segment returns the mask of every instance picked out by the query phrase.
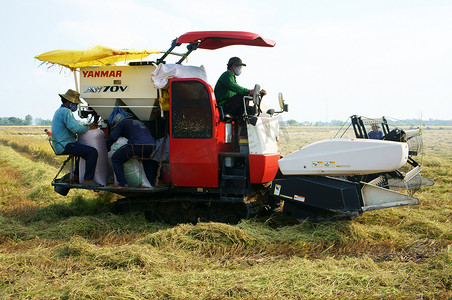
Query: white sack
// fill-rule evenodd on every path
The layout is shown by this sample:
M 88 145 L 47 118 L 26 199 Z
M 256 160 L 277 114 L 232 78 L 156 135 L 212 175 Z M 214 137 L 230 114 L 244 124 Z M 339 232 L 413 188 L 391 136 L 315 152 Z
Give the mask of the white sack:
M 142 164 L 139 160 L 135 159 L 130 159 L 123 164 L 125 176 L 127 183 L 128 187 L 146 187 L 148 188 L 152 186 L 147 178 Z M 121 137 L 111 146 L 111 150 L 108 154 L 108 159 L 111 165 L 111 158 L 115 151 L 116 151 L 123 146 L 129 141 L 123 137 Z M 114 177 L 115 185 L 119 185 L 118 184 L 115 173 Z
M 199 67 L 193 66 L 186 66 L 178 64 L 159 64 L 156 69 L 152 74 L 152 79 L 156 88 L 160 89 L 167 88 L 169 78 L 198 78 L 203 80 L 207 82 L 207 77 L 206 72 L 204 66 Z
M 95 148 L 98 152 L 98 157 L 95 171 L 94 180 L 95 182 L 104 186 L 107 184 L 108 168 L 107 152 L 104 132 L 100 129 L 94 129 L 87 132 L 79 136 L 78 141 L 81 144 L 90 146 Z M 86 163 L 84 159 L 80 158 L 79 167 L 79 183 L 82 183 L 84 179 L 85 168 Z

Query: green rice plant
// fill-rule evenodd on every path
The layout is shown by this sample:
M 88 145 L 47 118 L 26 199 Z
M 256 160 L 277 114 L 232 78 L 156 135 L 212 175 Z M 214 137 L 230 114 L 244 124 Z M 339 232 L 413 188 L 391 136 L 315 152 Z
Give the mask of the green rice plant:
M 36 136 L 14 135 L 10 135 L 0 134 L 0 145 L 8 146 L 21 153 L 25 156 L 36 161 L 42 161 L 46 163 L 52 164 L 54 166 L 60 166 L 65 157 L 60 156 L 56 156 L 51 147 L 45 136 Z
M 28 197 L 36 202 L 47 203 L 54 202 L 58 198 L 52 190 L 50 183 L 57 171 L 57 169 L 48 165 L 48 164 L 41 162 L 36 162 L 23 156 L 9 147 L 0 145 L 0 150 L 2 154 L 2 160 L 7 162 L 9 166 L 16 169 L 20 175 L 21 185 L 29 190 Z

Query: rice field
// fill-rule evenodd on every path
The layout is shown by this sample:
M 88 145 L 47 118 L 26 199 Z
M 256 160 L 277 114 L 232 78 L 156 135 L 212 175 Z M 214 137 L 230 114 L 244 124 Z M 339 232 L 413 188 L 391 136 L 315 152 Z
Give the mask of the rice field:
M 0 127 L 0 299 L 282 299 L 452 299 L 452 127 L 424 129 L 423 176 L 435 180 L 436 185 L 422 189 L 415 194 L 421 201 L 421 205 L 368 212 L 351 221 L 319 223 L 306 222 L 298 223 L 277 214 L 243 221 L 236 225 L 217 223 L 182 224 L 175 226 L 148 222 L 142 213 L 112 214 L 109 204 L 116 199 L 112 194 L 73 190 L 65 197 L 56 194 L 50 184 L 64 158 L 55 156 L 48 143 L 42 127 Z M 338 128 L 310 127 L 285 128 L 281 135 L 281 152 L 287 154 L 307 144 L 334 136 Z

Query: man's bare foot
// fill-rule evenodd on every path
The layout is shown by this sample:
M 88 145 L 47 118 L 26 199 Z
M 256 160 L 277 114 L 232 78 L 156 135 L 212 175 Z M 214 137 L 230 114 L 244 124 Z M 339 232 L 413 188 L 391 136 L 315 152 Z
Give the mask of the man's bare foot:
M 116 186 L 114 186 L 113 189 L 122 189 L 126 188 L 126 186 L 122 186 L 118 185 Z

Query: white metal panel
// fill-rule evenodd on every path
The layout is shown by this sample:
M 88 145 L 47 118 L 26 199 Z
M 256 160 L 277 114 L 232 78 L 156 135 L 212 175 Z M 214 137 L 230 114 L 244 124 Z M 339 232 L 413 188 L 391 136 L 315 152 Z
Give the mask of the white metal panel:
M 114 98 L 91 98 L 87 99 L 84 99 L 89 105 L 93 107 L 93 108 L 102 119 L 107 120 L 112 112 L 114 105 L 115 107 L 116 99 Z
M 122 100 L 135 115 L 141 120 L 149 120 L 151 115 L 152 109 L 158 105 L 158 101 L 153 99 L 126 98 Z
M 80 68 L 80 92 L 81 96 L 103 119 L 107 119 L 112 111 L 113 107 L 119 103 L 118 98 L 130 108 L 135 115 L 142 120 L 149 120 L 150 114 L 157 98 L 157 91 L 151 79 L 152 72 L 157 68 L 151 65 L 146 65 L 142 66 L 105 66 Z
M 388 141 L 364 139 L 332 139 L 318 142 L 308 145 L 298 150 L 279 160 L 279 166 L 282 173 L 286 175 L 327 175 L 331 176 L 352 175 L 362 175 L 383 172 L 387 172 L 397 170 L 405 164 L 408 158 L 408 147 L 406 143 Z
M 363 186 L 362 190 L 363 202 L 364 202 L 363 211 L 367 211 L 379 209 L 399 206 L 406 205 L 417 205 L 421 202 L 417 198 L 404 194 L 398 193 L 398 192 L 383 188 L 366 183 L 362 182 Z
M 255 126 L 247 124 L 248 137 L 249 147 L 249 154 L 269 154 L 278 153 L 277 139 L 279 132 L 279 123 L 277 119 L 273 117 L 267 116 L 260 116 Z

